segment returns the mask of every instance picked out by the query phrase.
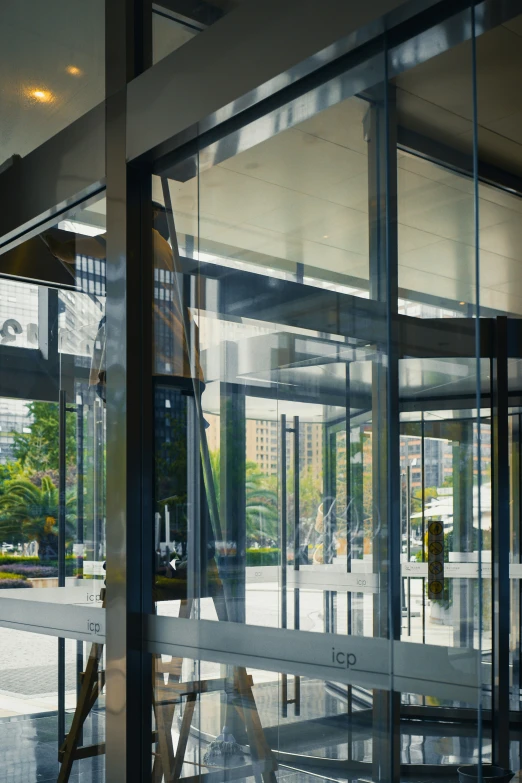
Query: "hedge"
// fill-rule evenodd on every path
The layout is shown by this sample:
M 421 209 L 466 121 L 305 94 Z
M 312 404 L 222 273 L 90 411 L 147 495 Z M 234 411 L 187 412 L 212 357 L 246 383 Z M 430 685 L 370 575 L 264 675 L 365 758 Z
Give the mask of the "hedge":
M 2 554 L 0 557 L 0 566 L 5 564 L 18 563 L 16 564 L 29 563 L 38 564 L 41 562 L 37 556 L 21 556 Z
M 13 580 L 18 580 L 20 579 L 25 580 L 26 576 L 21 576 L 13 573 L 5 572 L 1 572 L 0 570 L 0 579 Z
M 30 563 L 24 563 L 20 564 L 6 564 L 6 573 L 32 578 L 50 578 L 58 576 L 58 568 L 55 566 L 46 566 Z
M 29 581 L 21 579 L 0 578 L 0 589 L 25 588 L 32 588 L 33 586 Z
M 265 547 L 263 548 L 247 548 L 246 553 L 246 566 L 263 566 L 278 565 L 280 558 L 280 548 L 273 548 Z

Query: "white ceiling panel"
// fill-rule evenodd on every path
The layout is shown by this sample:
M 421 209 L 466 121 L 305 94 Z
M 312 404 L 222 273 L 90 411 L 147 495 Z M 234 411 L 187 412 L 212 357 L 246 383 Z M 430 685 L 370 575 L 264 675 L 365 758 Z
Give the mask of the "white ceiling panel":
M 360 225 L 362 221 L 367 222 L 367 216 L 360 212 L 339 205 L 334 203 L 292 191 L 280 190 L 283 197 L 276 208 L 259 216 L 250 221 L 254 224 L 285 233 L 294 233 L 299 232 L 303 235 L 318 239 L 334 227 L 338 228 L 341 223 L 349 228 Z
M 442 275 L 437 271 L 431 272 L 404 266 L 399 263 L 399 287 L 416 292 L 422 292 L 433 297 L 440 297 L 446 299 L 455 301 L 474 302 L 475 298 L 475 287 L 459 279 L 452 277 L 446 277 Z
M 300 124 L 299 129 L 303 132 L 340 146 L 346 147 L 366 156 L 367 152 L 367 143 L 364 138 L 363 121 L 369 105 L 366 101 L 355 97 L 338 104 L 318 114 L 314 117 Z
M 334 143 L 329 142 L 296 129 L 292 129 L 279 134 L 268 141 L 258 145 L 222 163 L 220 167 L 246 175 L 254 179 L 275 184 L 293 190 L 326 199 L 330 199 L 330 189 L 333 184 L 345 181 L 367 171 L 367 159 L 365 155 Z

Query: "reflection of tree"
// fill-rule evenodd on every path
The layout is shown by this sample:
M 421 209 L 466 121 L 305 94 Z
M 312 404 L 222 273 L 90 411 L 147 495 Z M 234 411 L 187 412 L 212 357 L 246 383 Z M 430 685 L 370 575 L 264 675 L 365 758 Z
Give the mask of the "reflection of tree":
M 162 425 L 170 434 L 170 438 L 157 444 L 155 465 L 156 477 L 156 497 L 162 502 L 168 502 L 174 504 L 187 504 L 187 448 L 186 425 L 185 417 L 175 412 L 168 414 L 164 414 L 164 421 Z
M 59 470 L 59 407 L 57 403 L 40 402 L 36 401 L 27 404 L 28 416 L 32 418 L 29 432 L 14 433 L 14 455 L 22 467 L 40 471 L 44 470 Z M 74 413 L 68 412 L 66 416 L 66 459 L 69 464 L 74 464 L 76 457 L 76 418 Z
M 278 533 L 278 510 L 277 493 L 271 485 L 271 477 L 265 476 L 254 461 L 246 461 L 245 480 L 246 507 L 245 511 L 247 539 L 249 542 L 267 539 L 277 539 Z M 214 480 L 217 503 L 220 508 L 220 483 L 221 469 L 220 450 L 210 452 L 210 458 Z
M 4 486 L 4 492 L 0 498 L 0 536 L 5 540 L 13 540 L 25 542 L 36 540 L 39 545 L 39 556 L 43 561 L 57 557 L 58 532 L 59 496 L 58 489 L 48 476 L 42 476 L 40 486 L 36 486 L 29 478 L 21 477 L 7 481 Z M 70 541 L 74 534 L 76 499 L 74 494 L 70 494 L 66 500 L 66 539 Z

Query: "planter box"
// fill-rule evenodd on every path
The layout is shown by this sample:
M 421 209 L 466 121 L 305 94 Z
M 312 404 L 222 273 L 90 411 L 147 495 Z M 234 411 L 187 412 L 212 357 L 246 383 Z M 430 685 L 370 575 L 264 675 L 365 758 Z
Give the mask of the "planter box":
M 27 580 L 32 584 L 33 588 L 49 588 L 58 587 L 58 577 L 50 577 L 46 578 L 31 578 Z
M 432 623 L 443 625 L 451 625 L 452 617 L 451 618 L 452 613 L 450 608 L 445 607 L 442 602 L 436 601 L 430 601 L 430 619 Z

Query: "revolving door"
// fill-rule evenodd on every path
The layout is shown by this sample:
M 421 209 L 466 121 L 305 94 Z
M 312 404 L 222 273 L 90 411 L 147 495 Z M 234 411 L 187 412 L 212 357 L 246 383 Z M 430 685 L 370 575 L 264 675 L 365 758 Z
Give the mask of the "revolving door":
M 398 406 L 395 423 L 388 421 L 382 403 L 382 355 L 379 303 L 300 283 L 212 263 L 199 265 L 179 252 L 177 273 L 187 281 L 181 288 L 197 323 L 200 364 L 205 368 L 205 387 L 201 397 L 203 429 L 197 432 L 208 448 L 221 518 L 222 538 L 214 540 L 220 580 L 229 580 L 235 615 L 224 623 L 198 572 L 191 586 L 197 607 L 187 618 L 173 601 L 157 605 L 164 640 L 152 649 L 181 662 L 185 678 L 223 676 L 237 660 L 244 660 L 253 680 L 254 703 L 270 750 L 280 767 L 341 779 L 371 775 L 376 753 L 383 752 L 391 734 L 398 747 L 401 776 L 456 775 L 457 766 L 480 758 L 513 769 L 520 767 L 520 692 L 519 481 L 520 321 L 501 317 L 480 319 L 480 359 L 476 360 L 476 319 L 443 320 L 397 315 Z M 240 721 L 233 720 L 228 699 L 201 699 L 190 764 L 204 765 L 202 746 L 219 735 L 221 722 L 240 745 L 248 742 Z M 198 628 L 198 650 L 170 636 L 177 623 L 166 615 L 183 617 L 184 628 Z M 379 670 L 358 668 L 383 650 L 392 632 L 394 661 Z M 382 455 L 383 443 L 395 436 L 397 461 L 392 467 Z M 159 523 L 174 548 L 173 508 Z M 232 633 L 237 652 L 227 654 Z M 329 670 L 318 661 L 326 652 Z

